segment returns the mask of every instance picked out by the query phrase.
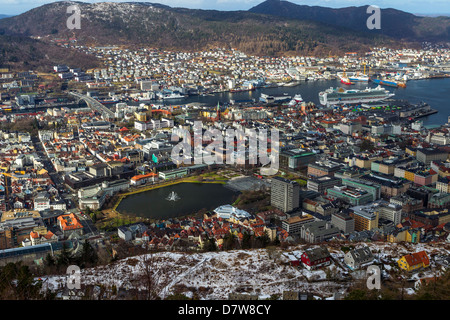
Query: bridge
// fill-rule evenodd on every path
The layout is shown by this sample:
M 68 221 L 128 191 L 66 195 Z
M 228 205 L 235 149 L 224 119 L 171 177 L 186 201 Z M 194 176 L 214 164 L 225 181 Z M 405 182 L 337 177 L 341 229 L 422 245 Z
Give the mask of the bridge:
M 95 99 L 79 93 L 73 92 L 68 92 L 73 96 L 75 96 L 78 100 L 76 101 L 84 100 L 91 109 L 98 112 L 102 114 L 102 118 L 106 120 L 115 118 L 114 117 L 114 113 Z

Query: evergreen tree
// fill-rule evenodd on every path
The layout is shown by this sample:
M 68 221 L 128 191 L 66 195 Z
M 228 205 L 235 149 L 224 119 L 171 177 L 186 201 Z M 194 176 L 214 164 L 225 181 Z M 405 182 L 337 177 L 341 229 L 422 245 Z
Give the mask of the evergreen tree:
M 45 266 L 50 267 L 51 267 L 55 266 L 56 262 L 54 256 L 49 253 L 48 253 L 44 260 L 44 262 Z
M 87 265 L 91 265 L 95 264 L 98 260 L 98 256 L 95 250 L 87 240 L 84 241 L 83 245 L 80 260 L 80 264 L 83 268 Z
M 57 265 L 58 267 L 67 266 L 71 264 L 73 260 L 73 257 L 68 248 L 65 242 L 63 242 L 61 253 L 58 255 L 57 260 Z
M 19 263 L 9 263 L 0 269 L 0 299 L 5 300 L 23 300 L 42 299 L 46 297 L 40 292 L 42 286 L 40 282 L 34 280 L 34 275 L 30 271 L 28 267 Z
M 235 242 L 235 236 L 231 233 L 227 233 L 223 239 L 223 250 L 230 250 L 234 248 Z
M 214 238 L 207 238 L 204 245 L 204 250 L 207 251 L 217 251 L 217 246 L 215 241 Z
M 248 232 L 244 232 L 243 236 L 242 245 L 242 249 L 247 249 L 251 248 L 251 236 Z

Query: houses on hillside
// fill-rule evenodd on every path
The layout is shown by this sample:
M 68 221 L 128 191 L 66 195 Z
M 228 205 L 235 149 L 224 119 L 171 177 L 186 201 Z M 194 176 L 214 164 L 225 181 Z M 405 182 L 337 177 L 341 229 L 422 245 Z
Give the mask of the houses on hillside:
M 426 252 L 425 251 L 422 251 L 414 253 L 406 255 L 405 255 L 398 260 L 397 263 L 400 268 L 406 271 L 414 271 L 422 268 L 426 268 L 430 266 L 430 261 L 428 256 Z

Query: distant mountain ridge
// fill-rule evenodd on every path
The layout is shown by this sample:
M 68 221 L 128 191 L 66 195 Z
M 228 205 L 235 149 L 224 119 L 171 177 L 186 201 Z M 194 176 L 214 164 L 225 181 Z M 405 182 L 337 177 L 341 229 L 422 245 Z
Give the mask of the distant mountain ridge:
M 268 0 L 250 9 L 249 12 L 264 14 L 286 18 L 307 21 L 313 21 L 346 28 L 350 30 L 369 33 L 375 33 L 388 36 L 397 39 L 403 39 L 415 41 L 450 41 L 450 17 L 424 17 L 394 9 L 381 9 L 381 30 L 369 30 L 366 25 L 367 20 L 370 15 L 366 11 L 368 6 L 350 7 L 336 9 L 318 6 L 298 5 L 287 1 L 277 0 Z
M 47 4 L 28 11 L 20 15 L 0 20 L 0 35 L 40 36 L 44 39 L 56 38 L 67 39 L 75 37 L 79 43 L 91 45 L 120 44 L 195 51 L 219 46 L 236 48 L 250 54 L 262 55 L 291 54 L 336 54 L 348 51 L 364 51 L 375 45 L 393 46 L 401 44 L 381 35 L 372 35 L 311 21 L 303 21 L 243 11 L 196 10 L 181 8 L 173 8 L 163 5 L 147 3 L 117 3 L 113 2 L 89 3 L 65 1 Z M 66 12 L 68 5 L 78 4 L 81 11 L 81 30 L 69 30 L 65 24 L 69 16 Z
M 11 17 L 13 15 L 0 14 L 0 19 Z

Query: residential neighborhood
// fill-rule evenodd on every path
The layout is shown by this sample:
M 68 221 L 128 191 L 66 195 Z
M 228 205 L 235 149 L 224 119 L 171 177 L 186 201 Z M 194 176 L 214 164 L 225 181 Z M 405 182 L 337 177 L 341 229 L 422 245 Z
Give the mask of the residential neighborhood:
M 201 300 L 408 300 L 441 299 L 449 278 L 450 244 L 450 120 L 447 92 L 450 84 L 450 48 L 423 42 L 422 47 L 396 49 L 376 44 L 368 52 L 345 52 L 341 54 L 257 56 L 235 49 L 211 44 L 209 49 L 182 50 L 113 44 L 109 46 L 82 43 L 74 36 L 67 40 L 56 31 L 46 40 L 54 48 L 70 50 L 99 60 L 102 67 L 86 68 L 76 63 L 55 62 L 52 68 L 29 70 L 13 65 L 0 66 L 0 271 L 26 266 L 38 291 L 31 299 L 46 297 L 63 300 L 95 299 L 114 300 L 148 299 Z M 69 291 L 65 285 L 69 266 L 77 266 L 83 276 L 83 291 Z M 367 284 L 371 267 L 378 271 L 380 287 L 373 291 Z

